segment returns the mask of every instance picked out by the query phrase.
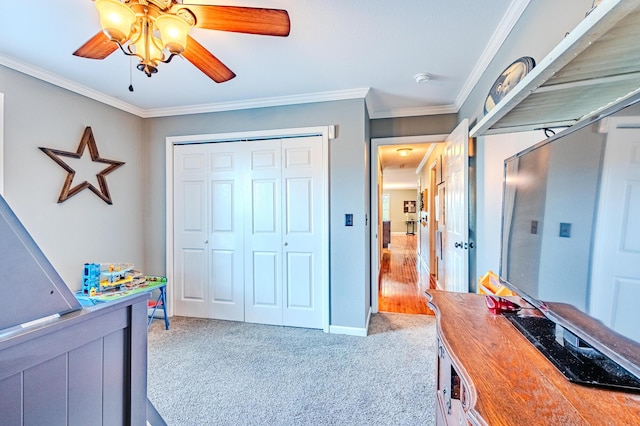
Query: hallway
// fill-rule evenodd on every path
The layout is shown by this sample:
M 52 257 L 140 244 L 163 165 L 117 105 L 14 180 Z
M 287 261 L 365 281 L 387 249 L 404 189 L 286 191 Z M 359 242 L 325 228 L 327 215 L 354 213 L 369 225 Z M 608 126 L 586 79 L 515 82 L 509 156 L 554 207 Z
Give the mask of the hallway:
M 391 235 L 391 243 L 389 248 L 382 251 L 381 268 L 381 275 L 379 279 L 379 294 L 378 305 L 379 311 L 400 313 L 433 315 L 434 313 L 427 306 L 427 301 L 424 291 L 429 288 L 435 288 L 435 283 L 431 286 L 429 274 L 416 266 L 418 261 L 416 252 L 417 242 L 417 235 Z

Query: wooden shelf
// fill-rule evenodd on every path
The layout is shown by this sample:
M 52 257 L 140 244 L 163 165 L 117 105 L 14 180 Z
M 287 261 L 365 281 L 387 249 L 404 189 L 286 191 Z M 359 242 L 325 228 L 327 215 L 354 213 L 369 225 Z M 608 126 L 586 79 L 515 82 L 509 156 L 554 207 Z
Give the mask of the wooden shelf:
M 610 108 L 640 96 L 640 0 L 604 0 L 535 67 L 529 74 L 471 129 L 470 136 L 474 137 L 493 134 L 515 132 L 557 127 L 569 127 L 603 113 Z

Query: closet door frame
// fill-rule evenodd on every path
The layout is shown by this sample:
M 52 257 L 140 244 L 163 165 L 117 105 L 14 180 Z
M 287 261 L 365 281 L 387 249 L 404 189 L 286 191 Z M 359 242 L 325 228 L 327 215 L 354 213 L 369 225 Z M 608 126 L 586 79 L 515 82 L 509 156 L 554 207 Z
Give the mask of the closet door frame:
M 324 211 L 323 230 L 322 234 L 323 246 L 322 302 L 322 326 L 324 332 L 329 332 L 329 310 L 330 306 L 329 283 L 329 207 L 328 181 L 329 177 L 328 158 L 328 148 L 330 136 L 335 133 L 335 126 L 312 127 L 239 132 L 176 136 L 172 136 L 165 139 L 166 160 L 165 164 L 166 178 L 165 184 L 166 192 L 165 200 L 166 220 L 165 226 L 166 238 L 166 259 L 167 291 L 167 312 L 171 317 L 173 313 L 174 293 L 174 217 L 173 213 L 174 203 L 174 160 L 173 149 L 174 145 L 239 141 L 311 136 L 320 136 L 322 140 L 323 183 L 322 202 Z

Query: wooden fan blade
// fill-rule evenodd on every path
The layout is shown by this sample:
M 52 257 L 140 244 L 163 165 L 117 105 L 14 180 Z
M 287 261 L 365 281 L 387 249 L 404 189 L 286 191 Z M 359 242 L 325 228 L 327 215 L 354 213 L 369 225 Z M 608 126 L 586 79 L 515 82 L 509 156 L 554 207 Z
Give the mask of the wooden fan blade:
M 97 59 L 101 60 L 104 59 L 116 50 L 117 50 L 118 46 L 115 42 L 112 41 L 101 31 L 88 41 L 74 52 L 73 55 L 91 59 Z
M 230 80 L 235 77 L 234 73 L 216 57 L 194 39 L 190 35 L 188 38 L 186 48 L 181 55 L 218 84 Z
M 288 37 L 290 30 L 290 22 L 287 10 L 229 6 L 199 5 L 176 5 L 173 9 L 174 12 L 180 9 L 185 8 L 191 11 L 196 17 L 196 27 L 215 30 L 253 34 Z

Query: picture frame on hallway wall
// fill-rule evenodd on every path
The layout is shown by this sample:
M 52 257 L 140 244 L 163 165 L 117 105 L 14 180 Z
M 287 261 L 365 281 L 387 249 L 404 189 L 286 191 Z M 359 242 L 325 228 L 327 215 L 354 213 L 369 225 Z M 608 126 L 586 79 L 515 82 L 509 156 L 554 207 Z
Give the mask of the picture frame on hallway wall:
M 410 201 L 404 201 L 404 213 L 416 213 L 416 201 L 408 200 Z

